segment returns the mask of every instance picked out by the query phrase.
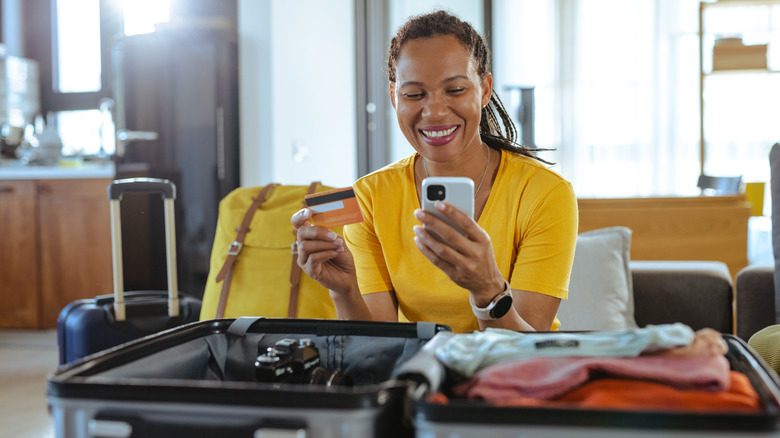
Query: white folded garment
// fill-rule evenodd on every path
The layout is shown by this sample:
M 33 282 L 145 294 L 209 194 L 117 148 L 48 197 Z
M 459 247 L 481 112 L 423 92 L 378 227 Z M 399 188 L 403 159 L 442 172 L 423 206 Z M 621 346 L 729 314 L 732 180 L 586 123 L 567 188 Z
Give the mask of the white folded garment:
M 436 350 L 436 356 L 448 367 L 468 377 L 487 366 L 508 360 L 535 357 L 587 356 L 614 357 L 635 357 L 643 353 L 666 349 L 688 346 L 693 341 L 695 334 L 691 328 L 681 323 L 652 325 L 642 328 L 611 331 L 572 333 L 523 333 L 502 329 L 489 328 L 483 331 L 455 335 L 445 344 Z

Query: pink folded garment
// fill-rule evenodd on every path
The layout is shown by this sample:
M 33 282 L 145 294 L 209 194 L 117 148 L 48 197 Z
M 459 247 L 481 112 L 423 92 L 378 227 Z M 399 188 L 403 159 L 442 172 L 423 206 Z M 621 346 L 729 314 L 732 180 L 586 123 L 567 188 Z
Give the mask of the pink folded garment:
M 724 356 L 702 357 L 683 357 L 642 356 L 629 358 L 581 357 L 542 357 L 509 361 L 487 367 L 478 373 L 471 379 L 455 387 L 454 391 L 457 396 L 495 401 L 512 397 L 526 397 L 542 399 L 554 399 L 590 381 L 601 377 L 622 378 L 656 382 L 666 384 L 679 389 L 689 389 L 709 391 L 720 391 L 728 389 L 730 380 L 729 375 L 730 368 L 727 360 Z

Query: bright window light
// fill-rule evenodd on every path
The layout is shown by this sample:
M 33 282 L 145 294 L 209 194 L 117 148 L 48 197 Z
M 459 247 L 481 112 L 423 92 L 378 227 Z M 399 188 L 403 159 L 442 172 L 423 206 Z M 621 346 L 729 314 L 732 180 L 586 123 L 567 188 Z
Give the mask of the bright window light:
M 62 93 L 89 92 L 100 91 L 101 87 L 100 19 L 99 0 L 56 0 L 57 20 L 57 59 L 54 64 L 57 68 L 54 89 Z
M 63 147 L 62 151 L 63 155 L 90 155 L 98 153 L 100 149 L 100 137 L 101 115 L 100 111 L 96 110 L 82 110 L 78 111 L 63 111 L 57 113 L 57 125 L 60 137 L 63 143 Z M 109 153 L 113 152 L 113 144 L 110 145 Z
M 123 0 L 124 16 L 124 29 L 126 36 L 153 32 L 155 29 L 155 24 L 168 22 L 170 14 L 170 4 L 168 0 Z

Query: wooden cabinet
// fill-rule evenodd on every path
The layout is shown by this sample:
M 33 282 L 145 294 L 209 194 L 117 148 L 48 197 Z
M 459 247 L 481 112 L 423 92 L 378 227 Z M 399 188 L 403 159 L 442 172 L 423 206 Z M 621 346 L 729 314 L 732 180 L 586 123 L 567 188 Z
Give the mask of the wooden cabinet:
M 111 179 L 91 179 L 64 179 L 0 181 L 0 187 L 12 187 L 13 191 L 0 192 L 0 224 L 4 224 L 0 244 L 0 328 L 55 328 L 60 309 L 74 300 L 112 292 L 112 276 L 109 210 L 106 189 Z
M 40 304 L 39 275 L 36 202 L 36 185 L 35 181 L 18 180 L 0 181 L 0 327 L 38 327 L 40 323 L 39 309 Z

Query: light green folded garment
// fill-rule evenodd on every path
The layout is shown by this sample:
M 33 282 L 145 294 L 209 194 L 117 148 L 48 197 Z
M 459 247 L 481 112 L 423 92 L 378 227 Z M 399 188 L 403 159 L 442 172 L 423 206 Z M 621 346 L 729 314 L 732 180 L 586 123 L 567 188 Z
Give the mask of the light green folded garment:
M 483 331 L 455 335 L 444 345 L 436 350 L 435 354 L 446 366 L 468 377 L 486 367 L 503 361 L 535 357 L 589 356 L 610 357 L 635 357 L 641 354 L 658 350 L 687 346 L 693 341 L 695 334 L 691 328 L 681 323 L 659 325 L 649 325 L 643 328 L 609 331 L 546 333 L 524 333 L 501 329 L 489 328 Z
M 756 351 L 761 357 L 776 373 L 780 373 L 780 324 L 769 326 L 753 334 L 748 341 L 748 345 Z

